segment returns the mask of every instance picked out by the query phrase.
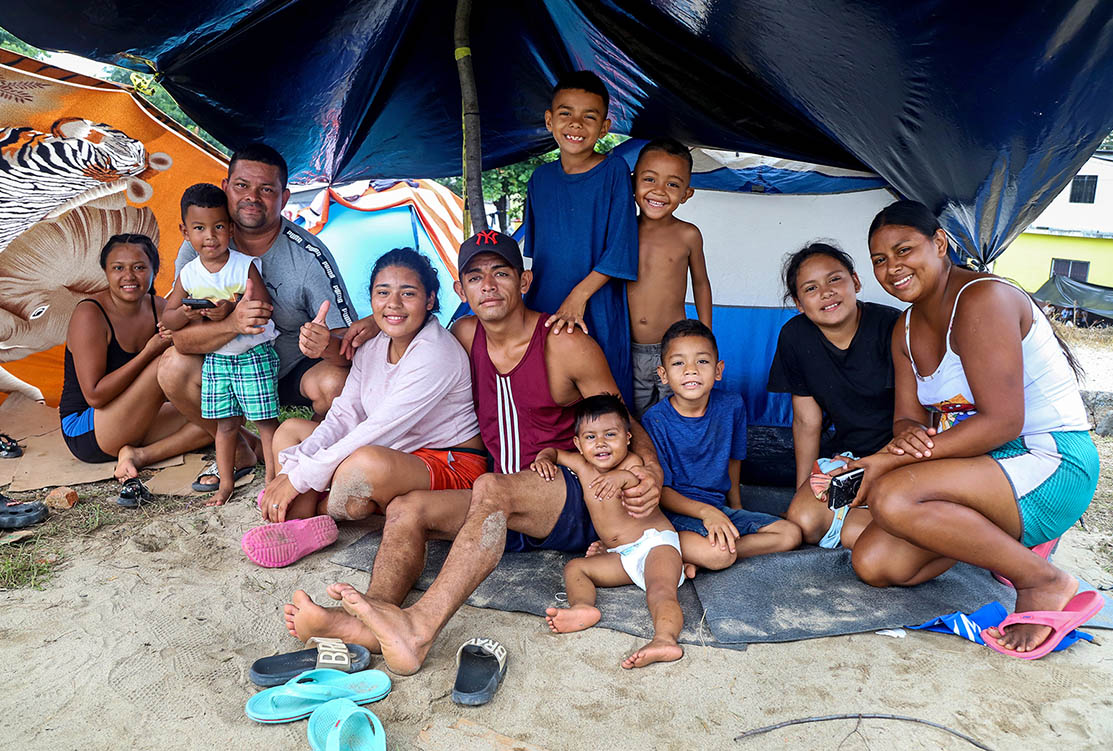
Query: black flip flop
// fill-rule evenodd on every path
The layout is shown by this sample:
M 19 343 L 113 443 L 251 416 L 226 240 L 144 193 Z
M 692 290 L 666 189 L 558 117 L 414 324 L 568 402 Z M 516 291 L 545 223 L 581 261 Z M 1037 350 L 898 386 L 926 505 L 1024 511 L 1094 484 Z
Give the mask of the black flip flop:
M 15 502 L 0 493 L 0 529 L 16 529 L 26 527 L 43 521 L 48 515 L 47 507 L 41 502 Z
M 19 445 L 17 441 L 6 434 L 0 432 L 0 458 L 17 458 L 23 455 L 23 450 Z
M 457 654 L 457 672 L 451 698 L 454 703 L 469 706 L 478 706 L 488 703 L 493 697 L 506 674 L 507 666 L 507 650 L 499 643 L 489 638 L 473 638 L 460 647 Z
M 212 462 L 203 472 L 202 471 L 191 485 L 192 490 L 196 492 L 215 492 L 219 486 L 219 474 L 216 463 Z M 256 468 L 252 465 L 235 469 L 234 474 L 234 482 L 253 471 Z M 217 482 L 213 484 L 206 484 L 201 482 L 201 479 L 209 476 L 217 478 Z
M 258 686 L 267 687 L 282 685 L 305 671 L 322 668 L 329 668 L 351 673 L 361 671 L 367 668 L 372 657 L 368 649 L 360 645 L 346 644 L 341 639 L 314 637 L 308 641 L 314 648 L 266 657 L 255 661 L 249 671 L 249 679 Z
M 129 508 L 137 508 L 143 504 L 154 500 L 154 497 L 138 477 L 125 480 L 116 502 L 122 507 Z

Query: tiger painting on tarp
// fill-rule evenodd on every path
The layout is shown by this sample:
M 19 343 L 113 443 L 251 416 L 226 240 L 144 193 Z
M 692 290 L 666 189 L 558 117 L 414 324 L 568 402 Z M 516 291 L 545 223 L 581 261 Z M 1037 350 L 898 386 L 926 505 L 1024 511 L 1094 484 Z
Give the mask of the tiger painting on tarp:
M 173 258 L 178 249 L 179 200 L 186 187 L 197 182 L 219 182 L 228 169 L 221 155 L 136 95 L 129 87 L 93 78 L 0 49 L 0 366 L 0 394 L 16 392 L 55 404 L 61 390 L 63 347 L 70 317 L 78 301 L 104 289 L 107 283 L 97 257 L 108 238 L 119 233 L 139 233 L 168 243 L 162 251 L 164 273 L 156 281 L 156 289 L 165 294 L 173 280 Z
M 146 179 L 172 166 L 172 159 L 164 153 L 148 154 L 142 143 L 109 125 L 73 117 L 56 120 L 48 134 L 28 127 L 0 128 L 0 253 L 17 236 L 40 220 L 59 217 L 68 210 L 113 193 L 124 192 L 132 203 L 142 203 L 150 199 L 154 192 Z

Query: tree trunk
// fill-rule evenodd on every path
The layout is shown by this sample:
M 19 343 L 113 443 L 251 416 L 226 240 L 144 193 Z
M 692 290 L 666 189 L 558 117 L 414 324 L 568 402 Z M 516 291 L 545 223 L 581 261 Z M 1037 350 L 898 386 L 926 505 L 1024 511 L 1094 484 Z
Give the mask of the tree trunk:
M 505 234 L 510 234 L 510 230 L 508 216 L 508 212 L 509 196 L 504 194 L 495 201 L 495 205 L 501 232 Z
M 487 229 L 482 187 L 482 164 L 479 105 L 470 47 L 470 20 L 472 0 L 458 0 L 456 10 L 454 32 L 456 60 L 461 91 L 463 138 L 463 171 L 466 207 L 471 220 L 470 232 L 465 218 L 465 236 Z

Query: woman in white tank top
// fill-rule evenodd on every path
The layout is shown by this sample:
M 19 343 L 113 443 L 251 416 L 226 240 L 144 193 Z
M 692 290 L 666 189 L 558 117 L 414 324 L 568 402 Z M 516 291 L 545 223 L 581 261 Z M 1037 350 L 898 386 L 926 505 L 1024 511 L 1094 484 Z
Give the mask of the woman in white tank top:
M 925 205 L 901 200 L 877 214 L 868 236 L 875 275 L 886 291 L 911 306 L 894 329 L 895 404 L 893 440 L 884 450 L 850 464 L 867 469 L 856 504 L 869 504 L 873 520 L 857 540 L 852 558 L 857 575 L 874 586 L 911 586 L 936 577 L 959 560 L 1001 573 L 1017 586 L 1017 613 L 1025 613 L 1025 623 L 1013 625 L 1016 615 L 982 636 L 992 648 L 1026 658 L 1042 656 L 1066 634 L 1040 624 L 1062 613 L 1034 617 L 1033 611 L 1062 611 L 1076 595 L 1079 582 L 1028 548 L 1053 541 L 1081 517 L 1096 489 L 1098 462 L 1071 362 L 1042 313 L 1022 290 L 999 278 L 952 265 L 948 253 L 948 237 Z

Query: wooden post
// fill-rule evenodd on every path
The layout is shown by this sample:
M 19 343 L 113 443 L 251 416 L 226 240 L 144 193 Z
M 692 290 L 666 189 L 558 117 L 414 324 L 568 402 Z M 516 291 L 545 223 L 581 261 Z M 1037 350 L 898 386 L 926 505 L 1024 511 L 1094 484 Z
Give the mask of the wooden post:
M 462 155 L 462 172 L 465 196 L 465 209 L 464 223 L 466 236 L 488 229 L 484 205 L 482 186 L 482 164 L 479 105 L 470 47 L 470 21 L 472 0 L 457 0 L 454 31 L 455 54 L 461 91 L 463 140 Z

